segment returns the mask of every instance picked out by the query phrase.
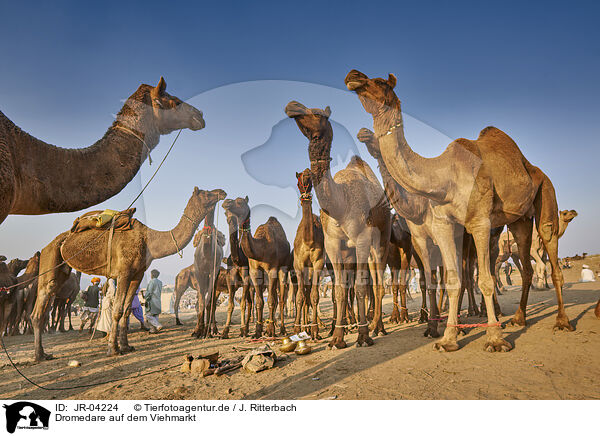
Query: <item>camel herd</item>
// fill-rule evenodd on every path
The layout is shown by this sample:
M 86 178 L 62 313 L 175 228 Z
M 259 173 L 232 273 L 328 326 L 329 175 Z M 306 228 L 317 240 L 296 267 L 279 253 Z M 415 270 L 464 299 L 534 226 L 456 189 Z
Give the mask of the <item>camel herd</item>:
M 356 136 L 377 162 L 384 187 L 366 161 L 355 155 L 345 168 L 332 175 L 330 166 L 333 137 L 330 108 L 309 108 L 293 100 L 284 109 L 308 141 L 308 168 L 296 173 L 302 213 L 292 247 L 280 222 L 272 216 L 252 232 L 249 197 L 228 198 L 223 189 L 201 190 L 195 187 L 177 225 L 169 231 L 155 231 L 131 216 L 134 210 L 122 212 L 118 226 L 115 219 L 96 227 L 64 231 L 28 261 L 0 262 L 0 328 L 3 334 L 23 320 L 33 328 L 36 360 L 51 358 L 42 347 L 42 333 L 52 307 L 53 328 L 61 329 L 82 272 L 118 279 L 108 343 L 109 356 L 133 351 L 126 335 L 132 300 L 151 261 L 178 253 L 192 240 L 195 248 L 194 263 L 176 275 L 175 321 L 180 324 L 178 309 L 181 294 L 190 287 L 198 290 L 198 320 L 191 336 L 200 337 L 218 332 L 214 314 L 216 293 L 229 293 L 227 319 L 220 337 L 229 337 L 236 292 L 242 288 L 240 336 L 248 336 L 254 319 L 254 337 L 285 335 L 286 300 L 294 301 L 294 332 L 308 330 L 314 339 L 322 335 L 318 308 L 320 278 L 327 273 L 333 282 L 334 317 L 329 334 L 331 347 L 346 348 L 345 335 L 351 328 L 358 328 L 357 346 L 373 344 L 372 335 L 386 335 L 382 307 L 385 269 L 390 268 L 394 306 L 390 322 L 408 322 L 406 287 L 412 260 L 421 272 L 422 304 L 419 321 L 428 323 L 424 335 L 439 338 L 441 300 L 446 295 L 449 306 L 446 327 L 434 347 L 442 351 L 458 350 L 457 336 L 462 326 L 457 317 L 466 291 L 470 315 L 478 313 L 473 290 L 476 281 L 483 296 L 482 310 L 487 317 L 486 351 L 508 351 L 513 347 L 503 338 L 496 295 L 499 264 L 512 256 L 520 269 L 522 280 L 522 303 L 510 323 L 525 326 L 527 299 L 533 275 L 530 257 L 535 257 L 538 280 L 545 277 L 545 262 L 549 262 L 558 305 L 555 329 L 574 330 L 566 315 L 562 297 L 563 276 L 558 263 L 558 240 L 577 212 L 559 210 L 550 178 L 526 159 L 512 139 L 496 127 L 485 127 L 476 140 L 457 139 L 437 158 L 425 158 L 414 152 L 406 140 L 395 76 L 374 79 L 354 69 L 345 77 L 345 83 L 373 119 L 373 131 L 362 127 Z M 85 149 L 66 149 L 52 146 L 25 133 L 0 112 L 0 223 L 10 214 L 42 214 L 82 210 L 111 198 L 125 187 L 164 135 L 180 129 L 201 130 L 205 125 L 202 112 L 168 93 L 163 77 L 156 86 L 142 85 L 127 100 L 103 138 Z M 231 254 L 223 260 L 225 237 L 213 224 L 220 200 L 227 219 Z M 321 209 L 313 214 L 313 189 Z M 438 280 L 443 291 L 438 305 Z M 600 300 L 594 313 L 600 319 Z M 107 183 L 94 183 L 99 177 Z

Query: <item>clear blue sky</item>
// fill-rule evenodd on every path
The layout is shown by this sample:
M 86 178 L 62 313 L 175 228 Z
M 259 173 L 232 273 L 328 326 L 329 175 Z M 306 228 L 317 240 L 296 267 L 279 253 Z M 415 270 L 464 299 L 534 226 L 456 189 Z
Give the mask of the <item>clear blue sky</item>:
M 299 216 L 292 172 L 307 167 L 306 141 L 283 113 L 285 102 L 296 98 L 310 107 L 331 105 L 335 126 L 334 151 L 344 159 L 348 150 L 364 151 L 362 144 L 352 143 L 358 128 L 372 125 L 356 98 L 344 89 L 343 78 L 354 67 L 372 76 L 397 75 L 397 91 L 407 115 L 407 134 L 415 150 L 432 156 L 442 151 L 452 137 L 474 138 L 487 125 L 496 125 L 514 138 L 530 161 L 543 169 L 555 183 L 560 208 L 576 209 L 580 213 L 561 242 L 561 255 L 600 251 L 597 228 L 600 151 L 598 147 L 600 54 L 599 6 L 591 2 L 494 2 L 323 2 L 211 4 L 101 2 L 92 4 L 59 1 L 32 6 L 14 2 L 2 4 L 0 34 L 3 46 L 0 68 L 0 110 L 26 131 L 48 142 L 67 147 L 88 146 L 102 135 L 123 102 L 141 83 L 155 83 L 163 74 L 170 92 L 204 110 L 208 127 L 199 133 L 185 132 L 165 167 L 145 197 L 140 217 L 158 230 L 174 226 L 194 186 L 205 188 L 223 187 L 233 196 L 249 194 L 253 205 L 264 204 L 255 211 L 254 226 L 271 213 L 283 221 L 291 241 Z M 1 254 L 26 257 L 68 227 L 77 214 L 61 214 L 50 217 L 10 217 L 0 228 Z M 124 207 L 151 173 L 146 162 L 142 174 L 105 206 Z M 177 256 L 155 263 L 170 277 L 193 260 L 189 246 L 182 261 Z M 263 169 L 260 146 L 277 148 L 279 141 L 290 152 L 277 154 L 278 163 Z M 171 141 L 164 137 L 154 156 L 159 159 Z M 30 231 L 31 224 L 44 223 L 45 230 Z M 222 213 L 219 226 L 225 229 Z

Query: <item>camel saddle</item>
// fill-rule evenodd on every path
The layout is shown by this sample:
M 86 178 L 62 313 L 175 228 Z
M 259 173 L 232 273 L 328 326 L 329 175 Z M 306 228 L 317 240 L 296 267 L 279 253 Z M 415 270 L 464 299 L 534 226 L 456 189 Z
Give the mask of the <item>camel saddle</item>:
M 113 227 L 114 231 L 126 231 L 133 228 L 134 214 L 137 208 L 131 208 L 123 211 L 118 211 L 107 209 L 103 211 L 90 211 L 79 217 L 75 220 L 71 229 L 72 234 L 92 229 L 97 230 L 104 230 Z

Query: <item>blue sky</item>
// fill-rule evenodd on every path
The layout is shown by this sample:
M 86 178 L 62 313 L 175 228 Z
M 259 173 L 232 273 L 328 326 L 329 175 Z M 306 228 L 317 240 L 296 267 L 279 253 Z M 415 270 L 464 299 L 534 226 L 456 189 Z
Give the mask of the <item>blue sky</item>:
M 191 6 L 183 2 L 104 2 L 92 4 L 61 1 L 33 6 L 12 2 L 1 5 L 3 58 L 0 68 L 0 110 L 26 131 L 50 143 L 68 147 L 85 146 L 100 138 L 123 102 L 141 83 L 156 83 L 161 74 L 166 78 L 169 92 L 191 102 L 205 112 L 206 130 L 183 133 L 175 151 L 145 196 L 140 218 L 162 230 L 174 226 L 195 184 L 202 188 L 224 187 L 232 196 L 248 194 L 255 209 L 254 226 L 271 213 L 283 221 L 291 241 L 299 215 L 293 174 L 308 165 L 305 140 L 283 112 L 284 103 L 295 98 L 310 107 L 330 105 L 336 123 L 333 150 L 340 155 L 340 169 L 350 149 L 364 153 L 364 147 L 353 140 L 359 127 L 372 125 L 355 96 L 345 91 L 343 78 L 354 67 L 374 77 L 392 72 L 398 77 L 397 91 L 407 118 L 407 135 L 415 151 L 432 156 L 442 151 L 453 137 L 473 138 L 487 125 L 496 125 L 515 139 L 528 159 L 543 169 L 555 184 L 560 208 L 581 212 L 561 241 L 561 255 L 599 251 L 600 239 L 596 230 L 599 152 L 599 123 L 600 31 L 596 22 L 599 7 L 593 3 L 537 2 L 336 2 L 199 4 Z M 77 213 L 40 217 L 10 217 L 0 228 L 0 244 L 5 255 L 27 257 L 69 226 Z M 141 173 L 120 195 L 105 203 L 106 207 L 125 207 L 154 168 L 145 164 Z M 155 263 L 169 275 L 192 262 L 192 250 L 187 248 L 183 261 L 176 256 Z M 265 167 L 260 146 L 276 148 L 279 141 L 291 151 L 276 154 L 278 163 Z M 164 136 L 153 158 L 161 158 L 172 139 Z M 46 232 L 22 232 L 36 223 L 44 223 Z M 225 229 L 222 213 L 219 226 Z

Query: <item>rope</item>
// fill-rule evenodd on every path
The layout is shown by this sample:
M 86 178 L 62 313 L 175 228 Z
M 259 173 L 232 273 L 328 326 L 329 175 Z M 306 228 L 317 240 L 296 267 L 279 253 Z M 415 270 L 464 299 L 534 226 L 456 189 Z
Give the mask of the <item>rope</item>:
M 152 165 L 152 160 L 150 154 L 151 150 L 150 148 L 142 137 L 141 137 L 132 130 L 124 126 L 118 125 L 117 125 L 112 128 L 119 129 L 132 135 L 140 141 L 142 142 L 146 149 L 149 161 L 149 165 Z
M 178 254 L 180 258 L 183 258 L 183 256 L 172 231 L 171 229 L 169 232 L 169 233 L 176 248 Z
M 491 324 L 486 323 L 468 324 L 457 324 L 455 325 L 447 324 L 447 327 L 469 328 L 480 327 L 501 327 L 502 324 L 499 322 Z
M 141 377 L 155 373 L 175 368 L 181 365 L 178 364 L 140 374 L 129 376 L 103 381 L 87 384 L 75 386 L 67 387 L 57 387 L 53 388 L 42 386 L 30 379 L 24 374 L 18 368 L 11 358 L 4 343 L 2 335 L 0 337 L 0 341 L 7 357 L 11 364 L 14 368 L 22 377 L 33 385 L 41 389 L 50 391 L 53 390 L 57 390 L 59 391 L 73 389 L 93 387 L 119 381 Z

